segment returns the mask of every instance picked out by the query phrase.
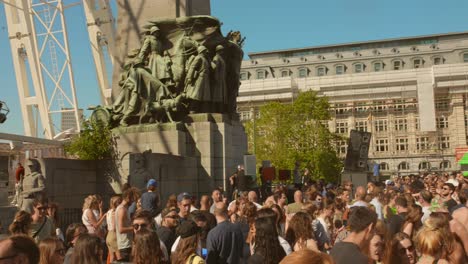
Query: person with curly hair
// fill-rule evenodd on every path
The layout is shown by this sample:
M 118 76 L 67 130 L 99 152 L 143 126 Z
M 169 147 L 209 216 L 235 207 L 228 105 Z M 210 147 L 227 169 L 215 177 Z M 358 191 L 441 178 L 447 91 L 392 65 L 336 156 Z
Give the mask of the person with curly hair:
M 264 217 L 255 220 L 254 225 L 254 234 L 253 243 L 251 243 L 251 248 L 252 254 L 248 261 L 249 263 L 251 262 L 267 264 L 275 264 L 280 262 L 286 255 L 285 251 L 281 246 L 278 237 L 277 229 L 274 222 L 270 218 Z
M 314 234 L 312 227 L 312 220 L 309 214 L 301 211 L 294 214 L 289 223 L 288 227 L 286 231 L 285 238 L 288 242 L 293 250 L 293 251 L 297 251 L 303 249 L 318 250 L 317 242 L 315 241 Z
M 157 264 L 162 263 L 162 253 L 160 245 L 160 241 L 158 236 L 156 232 L 146 229 L 142 229 L 135 233 L 132 250 L 132 264 Z
M 51 237 L 41 241 L 39 245 L 40 255 L 40 259 L 39 264 L 63 264 L 66 251 L 65 247 L 61 239 Z
M 18 234 L 28 235 L 29 230 L 32 222 L 31 214 L 25 211 L 20 211 L 15 214 L 15 216 L 13 222 L 11 223 L 9 227 L 9 231 L 11 235 L 20 235 Z
M 171 264 L 204 264 L 205 262 L 201 257 L 197 255 L 197 250 L 199 249 L 200 235 L 200 229 L 195 222 L 189 220 L 182 223 L 177 230 L 180 236 L 180 240 L 177 246 L 176 250 L 171 257 L 172 259 Z

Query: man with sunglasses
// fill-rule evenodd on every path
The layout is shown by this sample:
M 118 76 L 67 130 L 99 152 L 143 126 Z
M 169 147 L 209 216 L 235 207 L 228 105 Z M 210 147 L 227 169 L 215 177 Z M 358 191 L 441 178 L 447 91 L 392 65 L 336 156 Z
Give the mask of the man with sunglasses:
M 154 228 L 155 226 L 154 221 L 152 215 L 149 211 L 145 210 L 140 210 L 135 213 L 135 214 L 132 221 L 133 233 L 136 233 L 144 229 L 155 232 Z M 166 263 L 169 259 L 168 251 L 166 245 L 160 240 L 160 246 L 163 256 L 163 260 L 162 258 L 163 263 Z
M 165 244 L 166 248 L 170 249 L 174 243 L 177 237 L 175 231 L 178 224 L 179 217 L 177 208 L 175 207 L 164 208 L 161 214 L 162 218 L 162 222 L 160 227 L 157 229 L 157 233 L 161 241 Z
M 30 236 L 34 239 L 37 244 L 41 241 L 51 236 L 55 236 L 55 231 L 54 224 L 51 219 L 47 217 L 47 211 L 48 207 L 46 199 L 43 195 L 37 195 L 32 204 L 33 206 L 33 214 L 31 215 L 32 221 L 29 232 Z
M 455 191 L 455 185 L 449 182 L 445 182 L 442 187 L 440 194 L 442 201 L 447 202 L 452 199 L 452 196 Z

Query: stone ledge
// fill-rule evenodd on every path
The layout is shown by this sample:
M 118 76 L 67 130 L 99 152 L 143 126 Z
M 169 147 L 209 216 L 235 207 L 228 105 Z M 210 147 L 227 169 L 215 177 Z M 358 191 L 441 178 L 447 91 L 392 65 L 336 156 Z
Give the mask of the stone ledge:
M 134 125 L 127 127 L 119 127 L 112 129 L 112 133 L 116 135 L 126 134 L 131 133 L 152 132 L 159 130 L 160 131 L 171 131 L 175 130 L 186 131 L 185 125 L 180 122 L 176 122 L 178 123 L 170 123 L 152 124 L 148 124 Z

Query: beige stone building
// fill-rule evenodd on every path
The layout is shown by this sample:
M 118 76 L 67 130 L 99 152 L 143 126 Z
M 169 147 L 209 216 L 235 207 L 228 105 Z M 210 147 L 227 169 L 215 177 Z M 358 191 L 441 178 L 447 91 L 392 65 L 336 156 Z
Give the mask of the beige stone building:
M 242 120 L 247 120 L 254 117 L 259 106 L 271 101 L 278 101 L 286 103 L 293 101 L 300 91 L 313 90 L 322 96 L 327 96 L 331 105 L 332 117 L 328 122 L 329 130 L 348 136 L 351 129 L 355 129 L 372 132 L 372 142 L 369 149 L 370 163 L 376 162 L 381 165 L 381 174 L 399 173 L 403 175 L 424 170 L 436 170 L 449 171 L 460 168 L 455 159 L 455 148 L 467 146 L 468 108 L 468 32 L 462 32 L 373 41 L 250 53 L 248 60 L 243 61 L 241 73 L 241 84 L 238 100 L 238 111 Z M 338 153 L 344 158 L 347 146 L 345 141 L 337 143 Z

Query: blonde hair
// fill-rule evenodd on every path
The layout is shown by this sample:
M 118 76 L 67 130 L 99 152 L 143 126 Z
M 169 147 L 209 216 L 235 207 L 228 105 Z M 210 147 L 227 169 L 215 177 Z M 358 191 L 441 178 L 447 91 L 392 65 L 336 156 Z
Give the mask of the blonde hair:
M 424 225 L 417 234 L 415 240 L 418 251 L 424 254 L 440 258 L 448 257 L 452 253 L 454 249 L 455 238 L 454 237 L 450 230 L 449 221 L 448 216 L 443 213 L 432 213 L 429 218 L 425 221 Z
M 93 205 L 96 205 L 98 201 L 96 195 L 88 195 L 84 200 L 83 206 L 82 210 L 85 211 L 87 209 L 93 209 Z
M 110 202 L 110 209 L 116 209 L 119 204 L 121 203 L 122 199 L 120 195 L 115 195 L 111 197 Z

